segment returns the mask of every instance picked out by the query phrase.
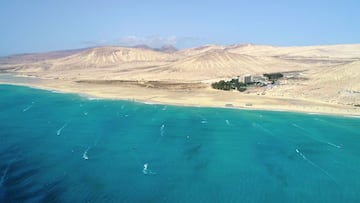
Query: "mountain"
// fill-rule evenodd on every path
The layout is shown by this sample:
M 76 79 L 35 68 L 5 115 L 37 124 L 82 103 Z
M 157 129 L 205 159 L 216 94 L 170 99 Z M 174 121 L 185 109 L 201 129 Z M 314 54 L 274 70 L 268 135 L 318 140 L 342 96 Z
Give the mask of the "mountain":
M 29 53 L 13 55 L 12 56 L 0 57 L 0 64 L 4 64 L 21 63 L 28 63 L 46 60 L 60 58 L 72 55 L 91 48 L 83 48 L 83 49 L 63 50 L 59 51 L 55 51 L 44 53 Z
M 110 46 L 89 48 L 85 49 L 34 54 L 19 55 L 0 58 L 0 71 L 51 79 L 66 81 L 93 80 L 127 80 L 138 81 L 191 82 L 200 82 L 207 83 L 224 79 L 229 79 L 246 74 L 261 75 L 265 73 L 278 72 L 289 74 L 295 73 L 296 77 L 286 78 L 275 88 L 265 90 L 267 95 L 276 97 L 314 99 L 322 102 L 348 104 L 360 104 L 360 44 L 319 46 L 289 47 L 280 47 L 265 45 L 244 44 L 229 46 L 209 45 L 177 51 L 174 47 L 170 46 L 155 49 L 142 45 L 135 47 L 126 47 Z
M 143 44 L 139 45 L 132 46 L 132 48 L 138 48 L 150 50 L 162 52 L 167 53 L 173 53 L 179 50 L 175 47 L 171 45 L 163 45 L 162 47 L 158 48 L 153 48 L 147 45 Z
M 0 60 L 0 69 L 12 72 L 16 72 L 41 77 L 71 79 L 81 78 L 93 79 L 106 78 L 110 79 L 114 78 L 118 79 L 172 80 L 201 81 L 222 78 L 229 78 L 244 74 L 261 74 L 271 72 L 318 70 L 328 71 L 332 67 L 349 64 L 360 60 L 360 44 L 348 45 L 314 46 L 296 47 L 279 47 L 264 45 L 243 44 L 227 46 L 211 45 L 177 51 L 173 46 L 166 46 L 155 50 L 144 45 L 140 45 L 136 47 L 121 47 L 115 46 L 97 47 L 80 50 L 44 53 L 21 56 L 13 56 Z
M 179 50 L 175 47 L 171 45 L 163 45 L 162 47 L 155 49 L 154 50 L 167 53 L 173 53 L 178 51 Z

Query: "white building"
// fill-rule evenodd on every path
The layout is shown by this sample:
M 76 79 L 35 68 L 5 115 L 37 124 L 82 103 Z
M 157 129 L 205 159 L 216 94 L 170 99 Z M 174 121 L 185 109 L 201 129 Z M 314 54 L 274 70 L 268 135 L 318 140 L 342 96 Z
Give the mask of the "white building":
M 249 83 L 253 82 L 252 81 L 252 76 L 249 74 L 247 74 L 243 76 L 243 78 L 242 82 L 246 84 Z

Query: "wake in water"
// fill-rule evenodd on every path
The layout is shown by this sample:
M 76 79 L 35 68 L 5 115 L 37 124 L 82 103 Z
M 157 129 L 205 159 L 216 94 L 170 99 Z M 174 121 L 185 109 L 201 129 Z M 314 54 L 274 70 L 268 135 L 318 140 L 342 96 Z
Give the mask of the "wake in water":
M 258 128 L 267 133 L 267 134 L 271 134 L 270 135 L 275 137 L 274 133 L 268 129 L 257 123 L 252 123 L 252 125 L 254 128 Z
M 23 109 L 23 112 L 25 112 L 32 108 L 35 102 L 32 102 L 31 105 L 30 105 Z
M 143 174 L 148 175 L 155 175 L 157 174 L 149 169 L 149 165 L 148 161 L 151 160 L 156 149 L 158 149 L 158 146 L 162 139 L 164 139 L 165 129 L 165 124 L 162 124 L 160 128 L 160 135 L 157 139 L 155 143 L 153 144 L 152 149 L 148 150 L 148 154 L 147 152 L 148 158 L 141 161 L 134 153 L 134 157 L 137 163 L 138 164 L 143 167 L 143 171 L 142 169 Z M 147 162 L 145 163 L 143 161 L 145 160 Z M 134 148 L 133 148 L 134 150 L 136 149 Z M 142 163 L 143 163 L 145 164 L 141 164 Z
M 318 139 L 311 136 L 309 135 L 313 133 L 310 132 L 306 129 L 294 123 L 291 125 L 305 132 L 306 134 L 304 135 L 318 142 L 329 145 L 330 146 L 340 149 L 342 148 L 342 146 L 334 144 L 334 143 L 323 141 L 325 140 Z
M 156 141 L 153 145 L 152 150 L 150 150 L 150 156 L 152 156 L 152 155 L 159 144 L 163 138 L 165 133 L 165 124 L 162 124 L 160 128 L 160 137 L 159 135 Z
M 165 124 L 161 124 L 163 125 L 160 127 L 160 135 L 163 136 L 164 136 L 164 132 Z
M 229 127 L 231 125 L 229 121 L 230 120 L 225 120 L 225 122 Z
M 146 162 L 143 166 L 143 174 L 148 175 L 156 175 L 156 173 L 151 171 L 149 168 L 149 164 L 147 163 Z
M 89 158 L 87 154 L 91 147 L 89 147 L 84 151 L 83 155 L 83 159 L 88 160 Z
M 208 123 L 206 118 L 200 114 L 198 112 L 197 116 L 202 120 L 200 122 L 203 124 L 207 124 Z
M 202 120 L 201 122 L 202 124 L 206 124 L 208 122 L 206 120 Z
M 89 158 L 88 153 L 90 150 L 91 149 L 97 146 L 98 143 L 100 139 L 100 137 L 94 142 L 93 146 L 88 146 L 88 148 L 83 152 L 83 156 L 81 157 L 85 160 L 88 160 Z
M 63 129 L 67 126 L 69 122 L 66 122 L 62 127 L 57 130 L 56 134 L 59 136 L 60 136 Z
M 0 187 L 2 187 L 5 180 L 10 167 L 10 162 L 5 169 L 2 176 L 1 175 L 0 182 Z
M 342 147 L 342 146 L 334 144 L 330 142 L 327 142 L 328 145 L 335 147 L 339 149 L 343 148 Z
M 336 180 L 335 179 L 331 174 L 330 176 L 330 173 L 325 170 L 310 160 L 298 149 L 295 149 L 296 153 L 298 154 L 306 161 L 311 165 L 316 168 L 317 168 L 321 171 L 328 177 L 337 184 Z

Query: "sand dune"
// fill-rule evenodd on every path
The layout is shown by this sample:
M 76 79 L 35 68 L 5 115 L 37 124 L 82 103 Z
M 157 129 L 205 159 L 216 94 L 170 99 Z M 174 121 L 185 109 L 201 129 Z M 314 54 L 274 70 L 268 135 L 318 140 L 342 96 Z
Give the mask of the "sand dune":
M 315 58 L 336 58 L 347 59 L 345 58 L 352 59 L 360 59 L 360 44 L 337 45 L 319 46 L 310 46 L 278 47 L 266 45 L 257 45 L 247 44 L 245 45 L 239 45 L 229 46 L 228 49 L 229 51 L 234 53 L 251 55 L 258 56 L 274 56 L 292 57 Z
M 321 99 L 327 96 L 329 100 L 332 99 L 337 102 L 349 104 L 360 104 L 360 61 L 356 61 L 348 64 L 342 65 L 337 66 L 322 70 L 309 75 L 310 79 L 308 84 L 313 87 L 321 87 L 322 91 L 323 91 Z M 320 88 L 317 92 L 321 95 Z
M 176 61 L 163 67 L 171 76 L 170 78 L 178 78 L 182 77 L 182 79 L 187 80 L 191 79 L 194 80 L 206 80 L 220 78 L 230 78 L 244 74 L 250 73 L 253 74 L 260 74 L 268 72 L 287 71 L 302 69 L 297 63 L 290 63 L 286 61 L 271 57 L 261 56 L 251 56 L 249 55 L 232 53 L 224 49 L 211 49 L 206 51 L 194 54 Z

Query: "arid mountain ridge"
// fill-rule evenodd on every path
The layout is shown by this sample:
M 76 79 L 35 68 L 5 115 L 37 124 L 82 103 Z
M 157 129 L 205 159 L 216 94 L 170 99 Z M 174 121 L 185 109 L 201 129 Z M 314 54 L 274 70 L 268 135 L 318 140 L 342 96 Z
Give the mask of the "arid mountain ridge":
M 168 52 L 153 49 L 144 46 L 132 47 L 118 47 L 114 46 L 100 47 L 76 50 L 53 52 L 41 54 L 31 54 L 7 57 L 0 60 L 0 68 L 21 73 L 44 77 L 55 78 L 71 78 L 78 77 L 92 79 L 94 74 L 86 74 L 89 72 L 101 70 L 101 74 L 96 76 L 96 78 L 102 78 L 143 79 L 147 80 L 151 79 L 166 80 L 204 80 L 231 77 L 247 73 L 256 74 L 271 72 L 315 69 L 321 67 L 325 68 L 348 64 L 360 60 L 360 45 L 356 44 L 352 45 L 315 46 L 301 47 L 278 47 L 262 45 L 255 45 L 248 44 L 244 45 L 223 46 L 211 45 L 177 51 L 170 47 L 174 51 Z M 75 75 L 70 72 L 78 73 Z M 78 74 L 80 70 L 82 74 Z
M 231 78 L 245 74 L 260 75 L 264 73 L 300 71 L 299 77 L 284 81 L 285 85 L 267 92 L 272 95 L 295 97 L 300 94 L 304 97 L 328 102 L 347 103 L 360 103 L 360 44 L 316 46 L 282 47 L 263 45 L 244 44 L 231 46 L 209 45 L 176 51 L 173 47 L 167 47 L 155 50 L 145 46 L 129 47 L 107 46 L 76 50 L 34 54 L 6 57 L 0 59 L 0 70 L 13 73 L 51 79 L 71 80 L 75 81 L 82 80 L 116 80 L 161 81 L 202 82 L 207 83 L 221 79 Z

